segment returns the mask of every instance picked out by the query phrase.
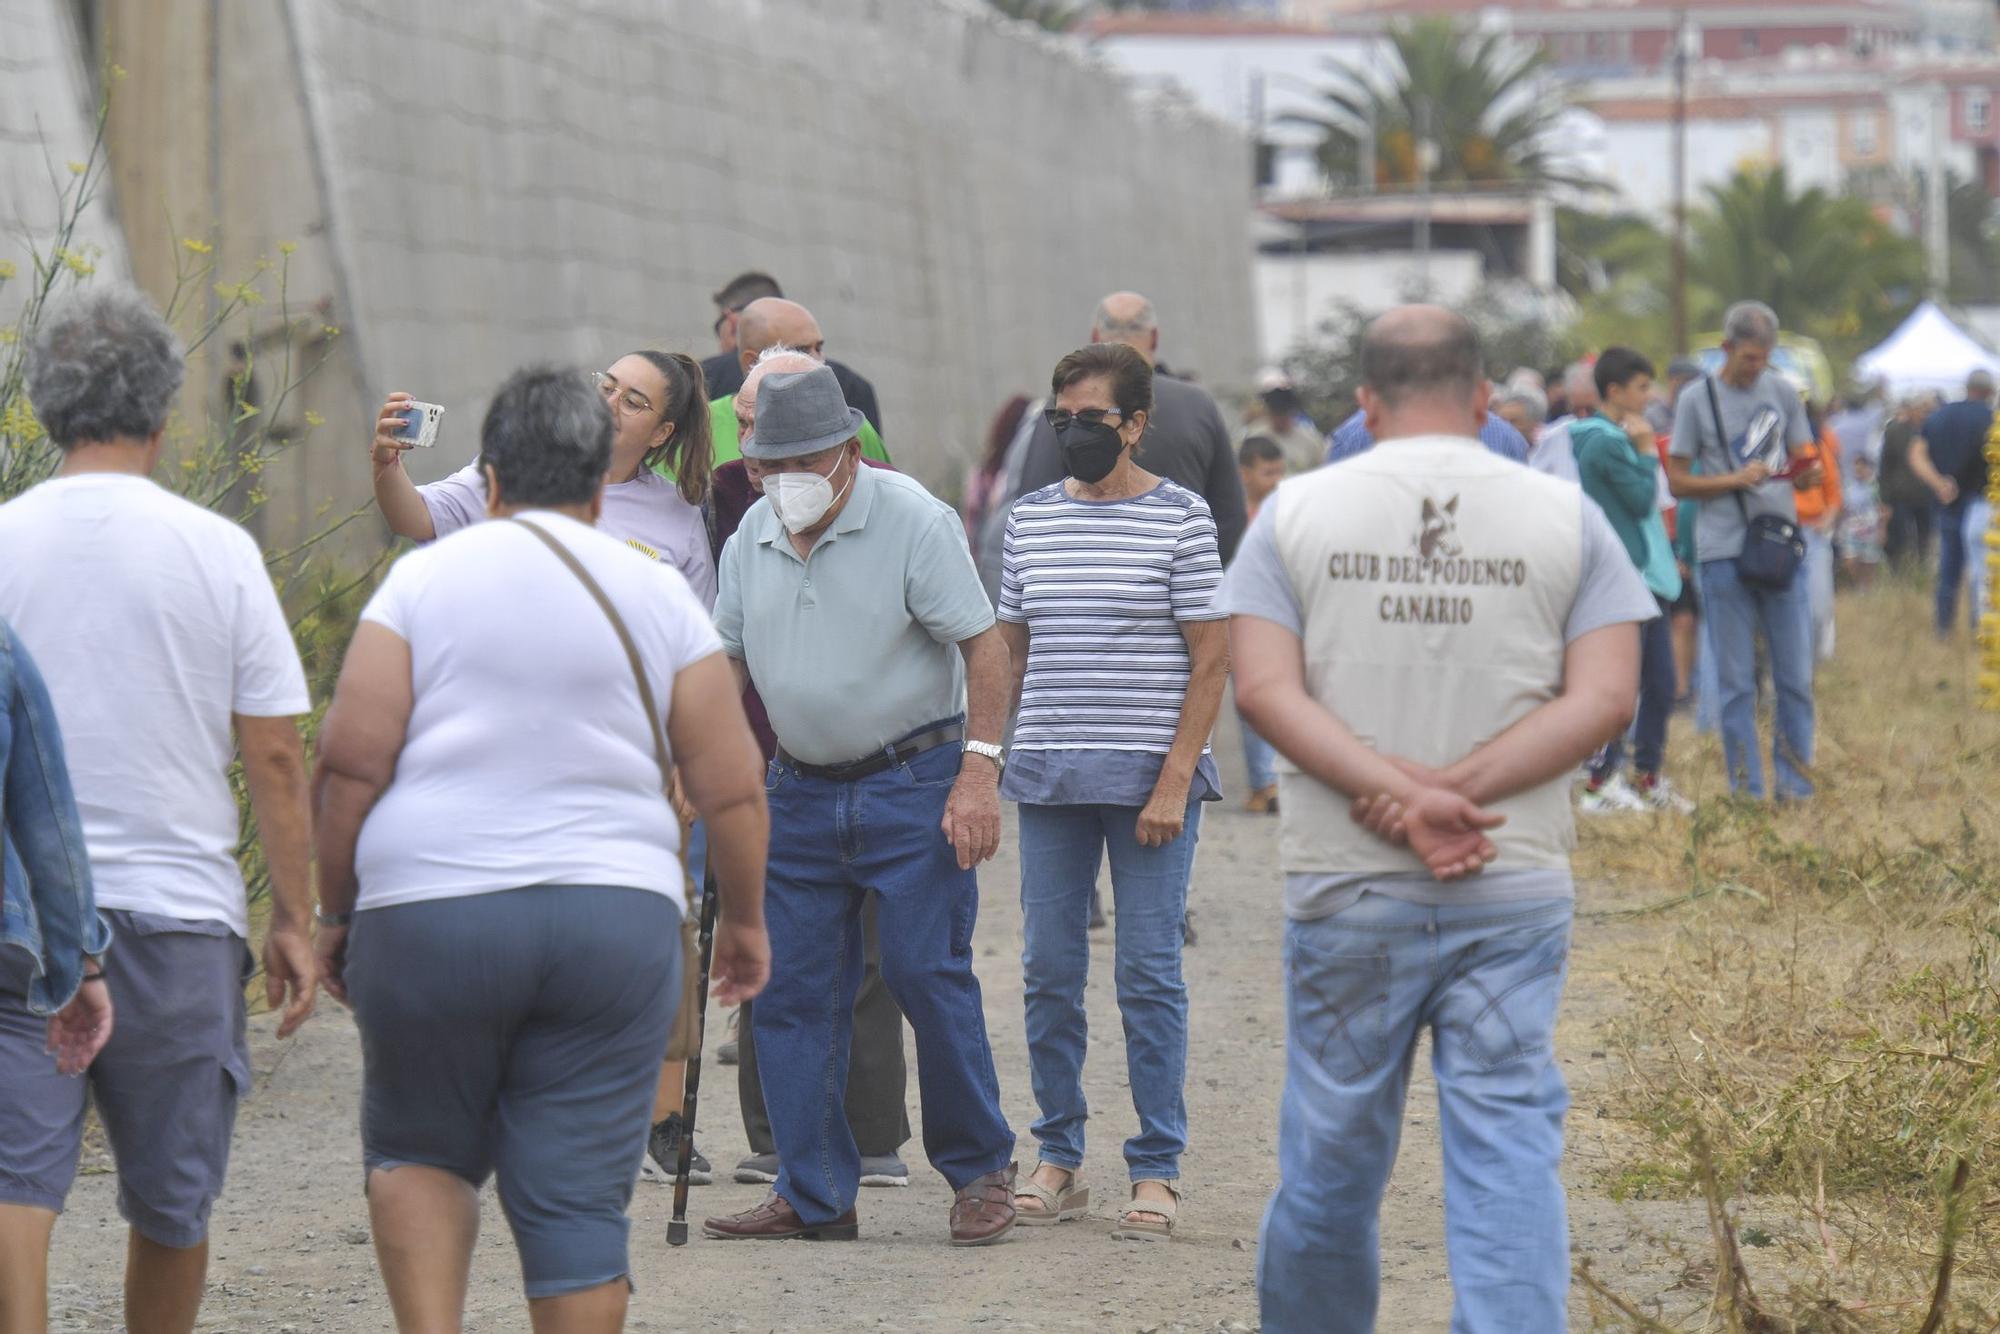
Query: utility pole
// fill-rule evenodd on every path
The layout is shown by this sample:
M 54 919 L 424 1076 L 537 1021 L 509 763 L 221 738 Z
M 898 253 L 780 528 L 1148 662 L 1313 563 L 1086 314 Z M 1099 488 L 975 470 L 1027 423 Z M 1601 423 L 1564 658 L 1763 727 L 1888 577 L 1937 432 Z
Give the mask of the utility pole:
M 1932 295 L 1941 300 L 1945 297 L 1949 282 L 1949 237 L 1948 191 L 1943 154 L 1943 141 L 1949 122 L 1949 96 L 1943 84 L 1938 84 L 1933 89 L 1930 101 L 1926 172 L 1925 231 Z
M 1414 148 L 1419 204 L 1415 225 L 1415 246 L 1418 258 L 1419 279 L 1427 299 L 1430 295 L 1431 279 L 1432 222 L 1431 213 L 1431 177 L 1434 166 L 1435 147 L 1431 141 L 1432 108 L 1428 97 L 1419 97 L 1416 108 L 1417 118 Z
M 1686 180 L 1688 25 L 1687 13 L 1683 7 L 1676 16 L 1672 62 L 1673 100 L 1672 135 L 1672 199 L 1670 281 L 1672 355 L 1680 355 L 1688 351 Z

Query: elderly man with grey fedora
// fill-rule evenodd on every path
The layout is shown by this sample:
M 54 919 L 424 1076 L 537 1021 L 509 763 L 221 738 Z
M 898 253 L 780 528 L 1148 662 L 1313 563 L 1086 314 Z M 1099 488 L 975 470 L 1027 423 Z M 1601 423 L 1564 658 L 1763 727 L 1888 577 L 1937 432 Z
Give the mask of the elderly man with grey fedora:
M 722 552 L 716 624 L 740 677 L 761 693 L 779 744 L 766 781 L 772 824 L 766 907 L 774 980 L 758 998 L 752 1021 L 780 1168 L 771 1197 L 753 1210 L 706 1220 L 707 1235 L 724 1239 L 854 1239 L 860 1156 L 843 1112 L 854 995 L 862 974 L 861 909 L 868 890 L 877 895 L 883 979 L 915 1031 L 926 1155 L 956 1193 L 949 1220 L 952 1245 L 996 1242 L 1014 1226 L 1012 1135 L 1002 1113 L 970 945 L 978 907 L 975 867 L 998 849 L 1001 738 L 1009 688 L 1009 658 L 953 510 L 909 478 L 861 464 L 861 414 L 846 405 L 835 375 L 825 367 L 766 375 L 743 452 L 763 474 L 764 493 Z

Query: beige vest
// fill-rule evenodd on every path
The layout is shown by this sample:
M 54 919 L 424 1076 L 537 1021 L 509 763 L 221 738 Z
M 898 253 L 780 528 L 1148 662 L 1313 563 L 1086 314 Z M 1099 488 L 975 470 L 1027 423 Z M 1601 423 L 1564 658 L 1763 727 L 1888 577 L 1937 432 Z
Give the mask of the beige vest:
M 1275 499 L 1277 546 L 1303 613 L 1308 692 L 1373 749 L 1438 768 L 1454 763 L 1559 693 L 1567 622 L 1582 576 L 1582 508 L 1578 487 L 1507 460 L 1466 439 L 1427 437 L 1386 443 L 1365 454 L 1284 483 Z M 1421 860 L 1378 839 L 1349 818 L 1349 800 L 1288 764 L 1281 764 L 1282 861 L 1290 873 L 1421 873 Z M 1575 839 L 1566 776 L 1491 806 L 1509 818 L 1492 836 L 1500 852 L 1493 868 L 1566 867 Z

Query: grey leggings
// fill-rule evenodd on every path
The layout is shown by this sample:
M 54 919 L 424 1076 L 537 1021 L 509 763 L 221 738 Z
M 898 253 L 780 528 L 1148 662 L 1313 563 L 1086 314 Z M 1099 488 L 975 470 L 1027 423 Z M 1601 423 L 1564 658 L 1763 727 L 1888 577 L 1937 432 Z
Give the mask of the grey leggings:
M 586 886 L 542 886 L 366 910 L 356 914 L 345 971 L 365 1059 L 362 1136 L 367 1171 L 417 1164 L 447 1170 L 478 1187 L 497 1169 L 501 1200 L 519 1249 L 526 1295 L 537 1299 L 595 1287 L 628 1275 L 626 1210 L 643 1154 L 656 1082 L 680 994 L 679 911 L 664 895 L 636 889 Z

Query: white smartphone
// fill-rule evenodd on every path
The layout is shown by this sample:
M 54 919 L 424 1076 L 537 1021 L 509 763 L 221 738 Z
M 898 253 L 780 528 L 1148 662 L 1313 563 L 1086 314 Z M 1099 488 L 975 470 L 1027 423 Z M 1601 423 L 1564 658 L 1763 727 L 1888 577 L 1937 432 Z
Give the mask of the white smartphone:
M 405 423 L 404 428 L 398 432 L 396 438 L 408 441 L 416 448 L 430 448 L 436 444 L 439 427 L 444 410 L 441 406 L 429 403 L 412 401 L 399 414 Z

